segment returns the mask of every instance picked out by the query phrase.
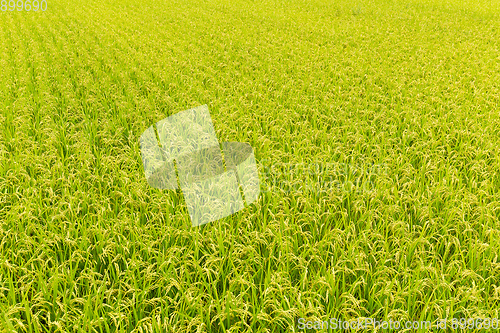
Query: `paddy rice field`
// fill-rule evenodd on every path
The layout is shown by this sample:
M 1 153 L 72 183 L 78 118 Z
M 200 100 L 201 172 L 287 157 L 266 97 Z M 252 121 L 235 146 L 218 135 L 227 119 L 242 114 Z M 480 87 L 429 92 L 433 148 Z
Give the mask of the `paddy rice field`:
M 458 320 L 500 318 L 500 1 L 496 0 L 373 0 L 369 1 L 267 0 L 146 1 L 142 0 L 46 0 L 46 10 L 10 10 L 7 0 L 0 10 L 0 332 L 329 332 L 333 329 L 309 329 L 300 323 L 335 319 L 350 322 L 363 318 L 392 321 L 448 321 L 448 332 L 481 331 L 450 326 Z M 218 139 L 252 145 L 261 178 L 261 195 L 255 203 L 227 218 L 192 228 L 182 193 L 149 187 L 144 174 L 138 138 L 149 126 L 173 114 L 207 103 Z M 396 332 L 422 332 L 426 330 L 402 328 Z M 333 179 L 335 186 L 321 186 Z

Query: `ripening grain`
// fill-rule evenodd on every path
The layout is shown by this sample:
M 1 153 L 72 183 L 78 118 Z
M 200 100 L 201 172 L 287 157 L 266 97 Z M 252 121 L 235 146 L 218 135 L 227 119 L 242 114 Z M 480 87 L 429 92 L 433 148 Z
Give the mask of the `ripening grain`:
M 291 332 L 300 317 L 312 320 L 375 318 L 382 320 L 435 320 L 439 318 L 499 318 L 500 299 L 500 1 L 450 1 L 410 0 L 334 1 L 270 0 L 174 1 L 162 2 L 122 0 L 49 0 L 46 12 L 0 12 L 0 332 Z M 181 193 L 150 188 L 144 178 L 138 138 L 147 127 L 171 114 L 208 103 L 219 141 L 247 142 L 253 147 L 258 160 L 287 166 L 301 163 L 342 164 L 353 166 L 385 165 L 387 171 L 371 179 L 370 191 L 273 191 L 264 193 L 254 205 L 230 217 L 193 229 Z M 293 173 L 291 181 L 308 183 L 314 175 Z

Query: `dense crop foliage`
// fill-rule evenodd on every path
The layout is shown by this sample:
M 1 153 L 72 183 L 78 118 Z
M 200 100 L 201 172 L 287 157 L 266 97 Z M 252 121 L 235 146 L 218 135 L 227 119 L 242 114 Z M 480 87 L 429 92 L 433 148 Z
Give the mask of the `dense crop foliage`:
M 499 318 L 500 300 L 500 1 L 454 1 L 407 0 L 340 1 L 235 1 L 49 0 L 46 12 L 0 11 L 0 330 L 23 332 L 284 332 L 297 331 L 297 320 L 353 319 L 361 317 L 398 320 L 434 320 L 438 318 Z M 204 103 L 209 105 L 219 140 L 251 143 L 258 160 L 285 166 L 302 163 L 340 163 L 361 168 L 374 164 L 387 166 L 373 180 L 370 191 L 282 191 L 278 188 L 264 193 L 256 204 L 228 218 L 192 229 L 181 193 L 150 188 L 143 175 L 138 138 L 146 128 L 169 115 Z M 312 174 L 293 175 L 292 181 L 305 182 Z

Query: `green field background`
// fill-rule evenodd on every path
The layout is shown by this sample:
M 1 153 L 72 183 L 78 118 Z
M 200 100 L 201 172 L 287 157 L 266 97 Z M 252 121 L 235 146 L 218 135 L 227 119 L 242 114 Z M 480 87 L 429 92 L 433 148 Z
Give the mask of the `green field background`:
M 500 296 L 500 1 L 343 1 L 246 1 L 49 0 L 46 12 L 0 11 L 0 331 L 8 332 L 298 332 L 298 318 L 313 320 L 372 318 L 380 320 L 435 320 L 439 318 L 499 318 Z M 207 103 L 220 141 L 249 142 L 258 160 L 276 164 L 344 163 L 352 166 L 385 165 L 385 172 L 375 177 L 371 191 L 264 191 L 256 203 L 230 217 L 193 229 L 181 192 L 152 189 L 144 177 L 138 137 L 152 124 L 175 113 Z

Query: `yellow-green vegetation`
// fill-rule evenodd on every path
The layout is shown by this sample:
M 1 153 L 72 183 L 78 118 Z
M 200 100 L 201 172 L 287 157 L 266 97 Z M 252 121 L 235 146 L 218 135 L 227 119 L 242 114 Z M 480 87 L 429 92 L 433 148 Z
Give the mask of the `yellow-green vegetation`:
M 176 1 L 110 0 L 48 0 L 46 12 L 0 11 L 0 332 L 292 332 L 301 317 L 310 320 L 373 318 L 380 320 L 436 320 L 440 318 L 499 318 L 500 303 L 500 4 L 498 0 L 438 1 L 418 0 L 326 1 L 312 0 L 262 1 L 240 0 Z M 371 180 L 370 191 L 265 191 L 254 205 L 227 218 L 193 229 L 181 192 L 151 189 L 144 178 L 138 138 L 146 128 L 171 114 L 208 103 L 219 140 L 250 143 L 258 160 L 284 165 L 307 163 L 386 166 L 386 171 Z M 294 175 L 294 181 L 305 181 L 312 175 Z

